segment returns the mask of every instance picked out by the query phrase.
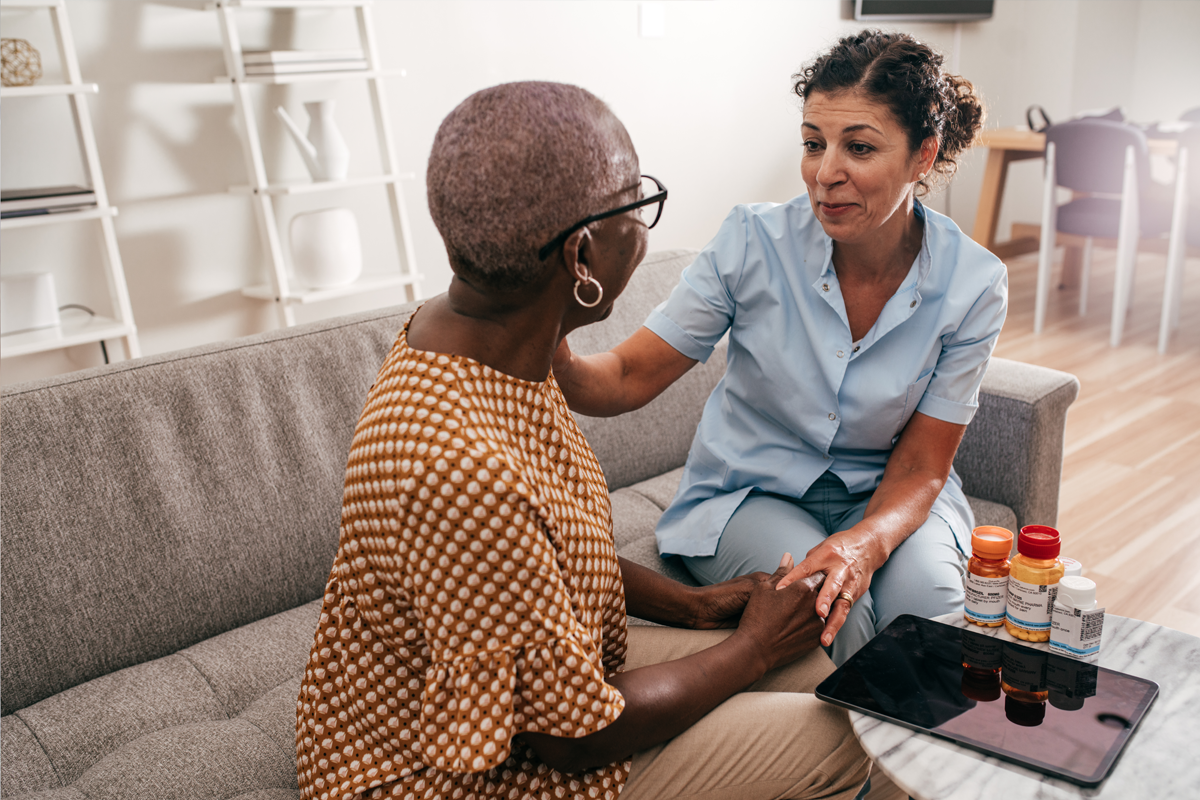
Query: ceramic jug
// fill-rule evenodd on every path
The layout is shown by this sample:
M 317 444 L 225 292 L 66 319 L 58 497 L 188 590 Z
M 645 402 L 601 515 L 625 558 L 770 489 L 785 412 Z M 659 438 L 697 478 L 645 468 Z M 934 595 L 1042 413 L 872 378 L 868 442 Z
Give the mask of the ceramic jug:
M 284 123 L 296 144 L 313 179 L 318 181 L 341 180 L 348 175 L 349 150 L 333 118 L 334 100 L 324 100 L 304 103 L 310 121 L 307 136 L 303 135 L 297 125 L 282 106 L 276 108 L 275 113 Z
M 289 229 L 292 261 L 295 277 L 302 285 L 313 288 L 327 288 L 353 283 L 362 272 L 363 260 L 359 231 L 354 214 L 347 208 L 330 208 L 297 214 L 290 222 Z

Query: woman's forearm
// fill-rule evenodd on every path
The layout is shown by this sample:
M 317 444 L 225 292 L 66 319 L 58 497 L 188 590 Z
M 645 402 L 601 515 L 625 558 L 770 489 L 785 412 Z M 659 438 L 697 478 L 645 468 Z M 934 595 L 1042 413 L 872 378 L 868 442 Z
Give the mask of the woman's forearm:
M 952 463 L 966 426 L 938 420 L 918 412 L 909 420 L 894 451 L 889 458 L 879 485 L 868 504 L 862 522 L 856 527 L 871 531 L 883 558 L 872 567 L 876 570 L 904 540 L 924 524 L 949 475 Z
M 675 737 L 693 725 L 724 700 L 745 689 L 765 674 L 767 665 L 754 641 L 736 631 L 721 643 L 682 659 L 648 666 L 613 676 L 609 681 L 625 698 L 625 708 L 617 720 L 603 729 L 580 739 L 561 738 L 539 733 L 522 734 L 543 760 L 559 771 L 568 773 L 616 762 Z
M 752 586 L 736 631 L 717 645 L 681 659 L 647 666 L 613 676 L 608 681 L 622 693 L 626 705 L 617 720 L 601 730 L 581 738 L 561 738 L 539 733 L 522 734 L 543 760 L 560 771 L 572 772 L 606 763 L 612 763 L 677 736 L 726 699 L 748 687 L 772 668 L 789 663 L 815 647 L 823 624 L 813 611 L 813 602 L 823 576 L 806 579 L 777 592 L 776 584 L 793 565 L 788 556 L 773 575 L 750 576 Z
M 635 562 L 618 557 L 624 586 L 627 614 L 642 619 L 674 627 L 695 627 L 697 611 L 696 605 L 697 594 L 693 587 L 686 586 Z
M 639 408 L 652 400 L 691 368 L 697 362 L 676 350 L 644 326 L 611 351 L 588 356 L 575 355 L 564 340 L 554 358 L 553 369 L 557 381 L 571 409 L 586 416 L 616 416 Z
M 878 548 L 878 563 L 872 565 L 875 570 L 886 561 L 890 554 L 926 521 L 934 502 L 943 488 L 946 478 L 933 471 L 914 470 L 894 473 L 885 476 L 869 501 L 862 521 L 855 527 L 870 533 Z

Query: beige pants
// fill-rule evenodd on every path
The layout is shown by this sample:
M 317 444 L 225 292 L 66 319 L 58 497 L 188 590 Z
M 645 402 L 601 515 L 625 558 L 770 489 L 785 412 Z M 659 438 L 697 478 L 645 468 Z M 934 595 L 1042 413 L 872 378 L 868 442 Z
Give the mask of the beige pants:
M 845 711 L 817 699 L 811 692 L 833 669 L 833 664 L 819 647 L 797 662 L 769 673 L 746 691 L 725 701 L 685 732 L 670 741 L 634 755 L 630 776 L 620 800 L 658 800 L 664 798 L 729 798 L 733 800 L 824 798 L 852 800 L 867 779 L 870 763 L 853 734 Z M 656 627 L 630 626 L 626 670 L 677 659 L 715 645 L 733 631 L 696 631 Z

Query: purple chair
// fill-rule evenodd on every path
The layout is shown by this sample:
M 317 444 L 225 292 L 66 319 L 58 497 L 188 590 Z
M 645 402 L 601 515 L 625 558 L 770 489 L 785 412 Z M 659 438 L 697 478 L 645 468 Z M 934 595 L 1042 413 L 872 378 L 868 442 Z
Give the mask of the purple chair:
M 1080 119 L 1047 127 L 1043 208 L 1035 314 L 1035 333 L 1040 333 L 1044 325 L 1056 231 L 1086 237 L 1081 278 L 1079 314 L 1085 314 L 1090 271 L 1093 238 L 1117 238 L 1117 265 L 1110 339 L 1112 347 L 1119 346 L 1130 298 L 1139 236 L 1161 235 L 1169 226 L 1165 203 L 1149 201 L 1149 153 L 1145 134 L 1140 129 L 1122 122 L 1098 119 Z M 1055 195 L 1059 185 L 1084 195 L 1058 207 Z

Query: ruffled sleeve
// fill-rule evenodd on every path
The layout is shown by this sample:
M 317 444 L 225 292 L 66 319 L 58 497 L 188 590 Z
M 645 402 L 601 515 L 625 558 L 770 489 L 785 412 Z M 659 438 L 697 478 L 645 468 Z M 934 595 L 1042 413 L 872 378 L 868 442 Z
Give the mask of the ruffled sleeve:
M 439 770 L 462 773 L 479 772 L 502 764 L 510 755 L 512 736 L 524 732 L 540 732 L 563 737 L 581 737 L 600 730 L 619 717 L 625 702 L 619 691 L 605 681 L 601 643 L 576 616 L 571 594 L 545 523 L 536 510 L 538 503 L 521 481 L 495 478 L 486 482 L 469 480 L 463 487 L 462 513 L 457 520 L 444 520 L 426 536 L 416 536 L 404 559 L 406 579 L 432 657 L 420 703 L 418 750 L 427 764 Z

